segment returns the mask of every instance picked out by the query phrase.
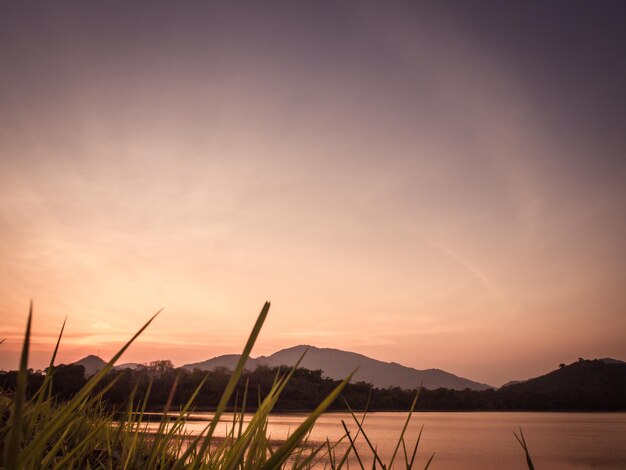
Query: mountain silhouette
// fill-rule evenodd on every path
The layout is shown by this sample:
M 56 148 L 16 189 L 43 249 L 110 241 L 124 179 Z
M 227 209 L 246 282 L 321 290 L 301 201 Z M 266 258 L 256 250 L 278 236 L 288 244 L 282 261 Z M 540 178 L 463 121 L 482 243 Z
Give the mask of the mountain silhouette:
M 603 359 L 587 360 L 582 359 L 569 365 L 563 365 L 558 369 L 538 377 L 502 386 L 500 390 L 521 393 L 539 393 L 549 395 L 569 395 L 573 393 L 579 395 L 589 394 L 608 393 L 622 394 L 626 398 L 626 363 L 615 359 Z
M 108 363 L 101 358 L 95 355 L 89 355 L 73 363 L 75 365 L 82 365 L 85 369 L 85 376 L 90 376 L 94 374 L 100 370 Z
M 521 382 L 501 387 L 498 391 L 501 400 L 511 409 L 556 410 L 626 410 L 626 363 L 612 359 L 603 359 L 589 360 L 579 359 L 579 361 L 568 365 L 562 364 L 560 368 L 544 375 Z
M 103 368 L 108 363 L 98 356 L 94 355 L 89 355 L 73 363 L 75 365 L 82 365 L 85 369 L 85 376 L 88 377 L 94 374 Z M 126 364 L 115 365 L 114 368 L 119 370 L 126 369 L 135 369 L 142 366 L 142 364 L 134 363 L 124 363 Z
M 396 387 L 407 389 L 415 389 L 421 385 L 428 389 L 447 388 L 457 390 L 463 390 L 467 388 L 474 390 L 485 390 L 493 387 L 461 377 L 439 369 L 419 370 L 393 362 L 385 362 L 370 358 L 361 354 L 335 349 L 301 345 L 278 351 L 268 356 L 247 359 L 246 368 L 251 370 L 261 365 L 272 367 L 281 366 L 293 366 L 306 351 L 304 358 L 300 364 L 301 367 L 313 370 L 322 370 L 324 375 L 330 378 L 339 380 L 345 378 L 349 373 L 358 368 L 352 381 L 364 381 L 370 383 L 379 388 Z M 221 367 L 233 370 L 240 357 L 236 353 L 217 357 L 196 363 L 184 365 L 183 367 L 190 370 L 196 369 L 209 370 Z
M 513 380 L 504 384 L 499 388 L 503 389 L 513 385 L 524 384 L 530 382 L 531 384 L 530 388 L 534 388 L 539 384 L 546 382 L 554 382 L 555 385 L 566 379 L 572 371 L 570 367 L 576 364 L 580 364 L 590 362 L 598 369 L 602 367 L 602 364 L 619 364 L 626 365 L 626 362 L 617 359 L 609 358 L 603 358 L 591 360 L 585 360 L 581 358 L 576 362 L 569 365 L 561 364 L 559 369 L 551 372 L 542 376 L 529 379 L 517 380 Z M 574 385 L 577 385 L 583 377 L 575 377 L 573 381 L 577 383 L 569 383 L 565 385 L 570 388 Z M 619 369 L 613 368 L 602 368 L 603 371 L 613 371 Z M 567 369 L 567 373 L 559 372 L 561 370 Z M 523 386 L 520 390 L 524 390 Z M 576 367 L 574 370 L 578 370 Z

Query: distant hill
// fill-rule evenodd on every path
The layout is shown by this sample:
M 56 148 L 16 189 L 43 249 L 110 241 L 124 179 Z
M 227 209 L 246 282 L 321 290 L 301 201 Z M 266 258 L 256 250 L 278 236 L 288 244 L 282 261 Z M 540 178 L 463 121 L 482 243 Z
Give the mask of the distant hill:
M 300 366 L 313 370 L 322 370 L 325 376 L 337 380 L 345 378 L 348 374 L 358 367 L 353 381 L 364 381 L 370 383 L 379 388 L 396 387 L 407 389 L 414 389 L 422 385 L 428 389 L 447 388 L 457 390 L 463 390 L 467 388 L 474 390 L 485 390 L 493 387 L 485 384 L 469 380 L 439 369 L 420 370 L 404 366 L 394 362 L 383 362 L 357 353 L 328 348 L 301 345 L 281 350 L 269 356 L 264 356 L 249 359 L 246 365 L 246 369 L 253 369 L 260 365 L 266 365 L 270 367 L 294 365 L 306 350 L 307 352 Z M 219 367 L 233 369 L 239 359 L 240 355 L 233 354 L 216 357 L 202 362 L 182 366 L 190 370 L 196 369 L 209 370 Z
M 514 381 L 510 381 L 502 385 L 500 388 L 509 387 L 507 386 L 523 383 L 527 381 L 525 380 L 512 380 Z
M 73 363 L 75 365 L 82 365 L 85 369 L 85 376 L 89 377 L 97 372 L 103 368 L 108 362 L 99 357 L 95 355 L 89 355 Z M 143 364 L 135 363 L 126 363 L 124 364 L 117 365 L 113 367 L 118 370 L 125 369 L 136 369 L 143 366 Z
M 539 409 L 626 409 L 626 364 L 622 360 L 606 359 L 583 360 L 567 365 L 563 365 L 558 369 L 539 377 L 501 387 L 498 392 L 505 402 L 515 404 L 516 408 Z
M 211 370 L 223 367 L 233 371 L 241 355 L 237 354 L 225 354 L 227 355 L 222 355 L 200 362 L 183 365 L 182 367 L 189 370 L 199 369 L 202 370 Z M 251 370 L 255 369 L 260 364 L 257 359 L 249 358 L 246 364 L 246 369 Z
M 132 369 L 134 370 L 143 367 L 145 367 L 145 364 L 137 363 L 125 363 L 123 364 L 115 365 L 114 368 L 119 370 L 128 369 Z
M 607 364 L 626 364 L 626 362 L 617 359 L 609 358 L 601 358 L 599 359 L 595 359 L 595 361 L 600 361 Z M 522 380 L 513 380 L 508 382 L 504 384 L 500 387 L 501 389 L 509 386 L 528 382 L 529 379 L 524 379 Z M 561 368 L 562 368 L 566 365 L 565 364 L 561 364 Z M 577 361 L 581 363 L 581 360 Z
M 94 374 L 100 370 L 105 366 L 107 362 L 95 355 L 89 355 L 75 362 L 74 365 L 80 365 L 84 367 L 86 376 L 90 376 Z

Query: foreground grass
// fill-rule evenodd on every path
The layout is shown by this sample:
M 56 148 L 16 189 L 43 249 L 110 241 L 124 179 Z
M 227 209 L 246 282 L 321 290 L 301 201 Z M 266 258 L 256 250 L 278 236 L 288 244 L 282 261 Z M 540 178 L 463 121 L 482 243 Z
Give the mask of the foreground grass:
M 352 373 L 334 389 L 283 442 L 270 441 L 268 434 L 268 419 L 273 408 L 300 361 L 289 371 L 276 377 L 270 392 L 263 398 L 259 397 L 257 411 L 244 423 L 248 395 L 247 386 L 242 398 L 233 395 L 248 358 L 270 308 L 268 301 L 259 314 L 239 361 L 222 395 L 211 421 L 200 433 L 192 435 L 186 431 L 186 424 L 204 382 L 200 383 L 186 404 L 176 411 L 169 410 L 169 405 L 155 429 L 144 414 L 150 390 L 142 397 L 131 394 L 126 411 L 114 415 L 106 406 L 102 397 L 115 382 L 95 393 L 96 387 L 130 345 L 150 324 L 158 314 L 152 317 L 84 387 L 71 400 L 58 404 L 52 394 L 52 383 L 54 379 L 54 363 L 63 332 L 62 328 L 43 384 L 31 398 L 26 397 L 28 359 L 31 333 L 32 305 L 29 313 L 16 387 L 10 397 L 0 396 L 0 464 L 3 469 L 225 469 L 276 469 L 281 468 L 308 469 L 318 465 L 332 469 L 340 469 L 352 465 L 364 469 L 366 460 L 375 468 L 387 469 L 395 465 L 413 469 L 421 435 L 421 431 L 413 445 L 407 443 L 405 433 L 417 400 L 416 395 L 390 460 L 383 462 L 362 426 L 365 415 L 359 418 L 351 412 L 356 428 L 351 432 L 346 423 L 341 421 L 346 434 L 337 442 L 312 443 L 307 439 L 317 419 L 340 394 L 351 378 Z M 228 404 L 235 398 L 235 411 L 226 436 L 216 436 L 216 428 Z M 366 454 L 362 456 L 355 443 L 359 436 L 367 443 Z M 533 468 L 523 435 L 519 440 L 526 453 L 529 468 Z M 432 455 L 424 467 L 430 467 Z M 174 395 L 176 382 L 170 394 Z
M 413 466 L 417 442 L 411 457 L 407 453 L 403 432 L 390 463 L 382 462 L 364 433 L 359 420 L 353 415 L 359 429 L 353 437 L 344 422 L 346 434 L 339 442 L 309 443 L 308 436 L 316 420 L 341 393 L 352 374 L 339 384 L 317 407 L 286 440 L 279 443 L 269 441 L 267 430 L 269 415 L 284 388 L 297 366 L 276 378 L 268 395 L 259 400 L 258 408 L 250 420 L 244 423 L 247 390 L 242 398 L 236 397 L 235 413 L 226 437 L 216 438 L 215 430 L 234 392 L 250 353 L 268 313 L 270 304 L 266 303 L 260 313 L 237 365 L 223 393 L 212 419 L 201 433 L 192 436 L 185 431 L 185 425 L 203 383 L 198 386 L 187 403 L 180 410 L 165 412 L 155 431 L 143 417 L 149 392 L 142 397 L 129 396 L 128 407 L 122 415 L 113 415 L 106 407 L 102 398 L 108 387 L 96 393 L 95 388 L 135 339 L 146 329 L 156 316 L 152 317 L 120 350 L 103 369 L 96 373 L 71 400 L 58 405 L 51 393 L 54 376 L 54 363 L 63 332 L 62 328 L 43 384 L 31 399 L 26 398 L 27 367 L 31 332 L 32 304 L 28 319 L 16 388 L 12 396 L 0 399 L 0 461 L 4 469 L 76 468 L 137 469 L 167 468 L 172 469 L 273 469 L 287 467 L 297 469 L 311 468 L 322 460 L 327 467 L 338 469 L 344 467 L 350 458 L 364 468 L 353 441 L 360 432 L 365 437 L 373 452 L 374 464 L 384 468 L 390 468 L 402 443 L 406 468 Z M 337 444 L 344 442 L 341 453 Z

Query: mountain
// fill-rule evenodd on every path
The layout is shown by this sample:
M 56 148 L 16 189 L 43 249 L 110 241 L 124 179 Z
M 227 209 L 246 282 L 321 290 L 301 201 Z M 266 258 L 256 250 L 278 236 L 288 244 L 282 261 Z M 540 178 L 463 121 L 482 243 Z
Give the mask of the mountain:
M 527 381 L 525 380 L 513 380 L 508 382 L 507 382 L 500 387 L 500 388 L 509 387 L 507 386 L 523 383 Z
M 599 361 L 606 364 L 626 364 L 625 362 L 617 359 L 609 358 L 600 358 L 593 361 Z M 528 382 L 530 379 L 524 379 L 522 380 L 513 380 L 508 382 L 504 384 L 500 387 L 501 389 L 510 386 Z M 567 367 L 565 364 L 561 364 L 560 369 Z M 578 363 L 585 362 L 582 358 L 578 360 Z
M 183 365 L 182 367 L 189 370 L 199 369 L 202 370 L 212 370 L 218 368 L 226 368 L 232 370 L 235 368 L 240 356 L 239 354 L 227 354 L 225 355 L 217 356 L 213 358 L 200 362 Z M 246 369 L 252 370 L 261 365 L 257 359 L 249 358 L 246 364 Z
M 145 367 L 145 365 L 140 363 L 126 363 L 122 364 L 116 365 L 115 364 L 114 369 L 122 370 L 125 369 L 130 369 L 134 370 L 143 367 Z
M 385 362 L 370 358 L 361 354 L 335 349 L 301 345 L 281 350 L 269 356 L 263 356 L 256 358 L 250 358 L 246 364 L 246 369 L 253 369 L 262 364 L 270 367 L 285 366 L 293 366 L 302 355 L 306 351 L 301 367 L 313 370 L 322 370 L 325 376 L 335 379 L 344 379 L 350 372 L 359 367 L 353 378 L 353 382 L 362 381 L 370 383 L 379 388 L 396 387 L 407 389 L 415 389 L 422 385 L 428 389 L 447 388 L 457 390 L 462 390 L 468 388 L 472 390 L 485 390 L 493 387 L 485 384 L 469 380 L 439 369 L 420 370 L 404 366 L 394 362 Z M 203 370 L 209 370 L 218 367 L 233 369 L 240 356 L 232 354 L 216 357 L 199 363 L 183 365 L 184 368 L 192 370 L 196 368 Z
M 94 374 L 103 368 L 106 364 L 108 363 L 101 358 L 95 355 L 89 355 L 73 363 L 75 365 L 82 365 L 85 369 L 85 376 L 88 377 Z M 135 363 L 127 363 L 114 366 L 114 369 L 122 370 L 125 369 L 136 369 L 143 366 L 143 364 Z
M 601 409 L 605 410 L 626 408 L 626 362 L 612 359 L 604 359 L 588 360 L 580 359 L 576 362 L 568 365 L 561 364 L 560 368 L 544 375 L 521 382 L 501 387 L 498 391 L 504 402 L 514 403 L 518 409 L 585 409 L 590 410 Z
M 77 365 L 82 365 L 85 369 L 85 376 L 90 376 L 94 374 L 103 368 L 107 364 L 104 360 L 97 356 L 93 355 L 89 355 L 72 364 Z

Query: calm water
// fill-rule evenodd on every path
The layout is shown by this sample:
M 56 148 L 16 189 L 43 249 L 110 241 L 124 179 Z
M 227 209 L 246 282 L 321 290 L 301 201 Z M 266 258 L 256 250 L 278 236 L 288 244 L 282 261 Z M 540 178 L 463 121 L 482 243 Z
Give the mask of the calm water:
M 418 468 L 422 468 L 431 454 L 436 453 L 430 469 L 488 469 L 526 469 L 523 451 L 512 434 L 521 425 L 537 469 L 626 469 L 626 413 L 536 413 L 484 412 L 462 413 L 439 412 L 434 413 L 414 413 L 406 435 L 407 447 L 412 446 L 422 425 L 424 429 L 417 456 Z M 406 418 L 406 413 L 371 413 L 366 417 L 364 428 L 370 439 L 377 447 L 384 460 L 390 458 Z M 347 413 L 328 413 L 318 420 L 310 439 L 322 442 L 328 437 L 331 441 L 339 439 L 343 434 L 341 419 L 345 421 L 353 436 L 356 431 L 356 425 Z M 305 415 L 293 414 L 275 414 L 270 419 L 270 434 L 273 439 L 283 439 L 304 419 Z M 188 431 L 199 431 L 206 425 L 206 421 L 189 422 Z M 358 447 L 363 456 L 367 456 L 367 443 L 360 437 Z M 222 434 L 226 432 L 228 424 L 225 420 L 218 430 Z M 200 419 L 211 415 L 198 413 L 193 416 Z

